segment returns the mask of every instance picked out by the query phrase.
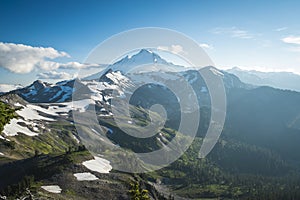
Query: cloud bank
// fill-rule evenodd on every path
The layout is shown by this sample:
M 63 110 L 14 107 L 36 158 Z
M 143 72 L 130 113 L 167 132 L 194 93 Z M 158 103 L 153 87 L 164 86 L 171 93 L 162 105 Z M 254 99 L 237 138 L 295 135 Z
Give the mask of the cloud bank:
M 288 29 L 287 27 L 282 27 L 275 29 L 276 32 L 280 32 Z
M 74 76 L 68 73 L 64 72 L 58 72 L 54 71 L 52 72 L 48 72 L 40 73 L 37 75 L 38 79 L 70 79 L 74 78 Z
M 22 44 L 6 43 L 0 42 L 0 67 L 7 69 L 12 72 L 17 73 L 28 73 L 36 69 L 40 69 L 49 71 L 51 70 L 55 70 L 59 68 L 68 69 L 78 69 L 95 67 L 99 66 L 96 64 L 84 64 L 76 62 L 60 63 L 53 61 L 54 59 L 62 57 L 71 57 L 65 52 L 59 51 L 51 47 L 35 47 L 27 45 Z
M 287 36 L 289 37 L 282 38 L 282 41 L 286 43 L 291 44 L 300 45 L 300 37 L 294 36 Z
M 199 44 L 200 47 L 206 49 L 213 49 L 213 46 L 210 45 L 205 43 L 203 43 Z

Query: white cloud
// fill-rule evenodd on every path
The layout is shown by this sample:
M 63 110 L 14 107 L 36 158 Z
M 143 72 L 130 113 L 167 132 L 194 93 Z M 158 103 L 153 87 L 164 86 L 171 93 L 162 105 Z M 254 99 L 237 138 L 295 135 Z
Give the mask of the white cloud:
M 300 45 L 300 37 L 298 36 L 299 37 L 295 36 L 290 36 L 280 39 L 284 42 L 289 44 L 293 44 Z
M 97 68 L 101 65 L 97 64 L 88 64 L 76 62 L 67 62 L 69 63 L 60 64 L 59 68 L 66 69 L 80 69 L 93 68 Z
M 48 47 L 47 48 L 41 47 L 34 47 L 26 45 L 20 44 L 8 43 L 4 43 L 0 42 L 0 66 L 5 68 L 13 72 L 18 73 L 27 73 L 31 71 L 35 68 L 48 69 L 56 66 L 52 63 L 48 63 L 50 62 L 45 59 L 54 59 L 60 57 L 70 57 L 67 53 L 60 51 L 55 50 L 54 48 Z
M 40 79 L 70 79 L 75 78 L 74 75 L 68 74 L 70 73 L 62 72 L 50 71 L 52 72 L 48 72 L 40 73 L 36 76 Z
M 199 46 L 205 49 L 213 49 L 213 46 L 210 45 L 205 43 L 201 43 L 200 45 L 199 43 Z
M 237 38 L 246 39 L 250 39 L 254 38 L 254 35 L 245 30 L 240 29 L 236 27 L 223 28 L 219 27 L 220 28 L 214 28 L 216 29 L 212 30 L 212 33 L 217 34 L 225 34 L 231 36 L 229 37 Z
M 76 69 L 96 67 L 98 66 L 95 64 L 82 64 L 77 62 L 61 63 L 56 62 L 51 60 L 61 57 L 71 57 L 65 52 L 59 51 L 51 47 L 34 47 L 27 45 L 10 43 L 6 43 L 0 42 L 0 67 L 6 68 L 12 72 L 17 73 L 28 73 L 34 70 L 34 69 L 53 70 L 60 68 L 69 69 Z
M 279 32 L 289 29 L 286 27 L 282 27 L 275 29 L 275 31 Z
M 182 54 L 187 53 L 182 49 L 184 48 L 180 45 L 172 45 L 170 46 L 158 46 L 157 48 L 158 50 L 169 51 L 175 54 Z
M 169 51 L 169 47 L 165 46 L 158 46 L 157 49 L 160 50 L 165 51 Z

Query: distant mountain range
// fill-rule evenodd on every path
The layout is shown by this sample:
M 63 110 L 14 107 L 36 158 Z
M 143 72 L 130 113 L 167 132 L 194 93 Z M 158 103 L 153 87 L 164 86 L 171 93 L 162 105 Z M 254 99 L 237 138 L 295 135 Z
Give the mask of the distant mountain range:
M 234 68 L 226 70 L 226 71 L 239 77 L 239 79 L 245 83 L 251 84 L 259 86 L 268 86 L 281 89 L 284 89 L 296 91 L 300 92 L 300 75 L 295 74 L 290 72 L 264 72 L 252 70 L 243 70 L 237 67 L 234 67 Z

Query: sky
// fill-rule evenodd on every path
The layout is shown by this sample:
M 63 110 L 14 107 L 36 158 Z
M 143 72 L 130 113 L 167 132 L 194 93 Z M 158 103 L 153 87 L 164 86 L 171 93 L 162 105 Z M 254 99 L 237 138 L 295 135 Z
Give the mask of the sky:
M 0 0 L 0 84 L 19 84 L 26 85 L 37 79 L 54 80 L 74 78 L 78 69 L 87 70 L 101 68 L 100 63 L 84 63 L 85 59 L 93 48 L 111 36 L 130 29 L 146 27 L 161 27 L 178 31 L 194 39 L 207 53 L 217 68 L 223 69 L 237 67 L 248 70 L 253 69 L 264 71 L 290 71 L 300 74 L 300 1 L 294 0 L 279 1 L 273 0 L 262 1 L 258 0 L 231 0 L 221 1 L 213 0 L 181 1 L 167 0 L 161 1 L 153 0 L 125 1 L 103 0 L 99 1 L 81 0 L 24 1 Z

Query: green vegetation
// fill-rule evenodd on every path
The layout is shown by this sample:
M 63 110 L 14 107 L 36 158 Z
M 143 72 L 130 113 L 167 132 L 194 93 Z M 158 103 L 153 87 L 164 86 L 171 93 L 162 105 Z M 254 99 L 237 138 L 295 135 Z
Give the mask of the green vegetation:
M 148 196 L 149 191 L 145 189 L 141 189 L 139 183 L 137 182 L 133 183 L 131 183 L 131 187 L 129 191 L 129 192 L 131 199 L 132 200 L 150 200 L 149 194 Z
M 5 191 L 5 194 L 10 198 L 8 199 L 13 199 L 13 198 L 24 194 L 28 188 L 33 188 L 35 184 L 34 180 L 34 176 L 24 176 L 20 181 L 7 187 Z
M 5 152 L 8 157 L 12 159 L 21 159 L 28 158 L 39 155 L 56 154 L 60 154 L 65 152 L 72 148 L 77 148 L 79 144 L 75 140 L 73 135 L 75 128 L 74 126 L 67 122 L 59 122 L 60 121 L 48 125 L 51 129 L 45 128 L 47 129 L 42 129 L 39 135 L 33 137 L 29 137 L 23 134 L 19 134 L 15 136 L 7 138 L 10 140 L 0 140 L 0 151 Z
M 8 105 L 0 101 L 0 114 L 1 112 L 0 119 L 0 134 L 3 131 L 5 124 L 9 123 L 9 121 L 13 118 L 17 116 L 15 112 L 15 109 L 13 109 Z
M 300 183 L 300 177 L 296 170 L 290 167 L 276 156 L 268 151 L 260 148 L 243 144 L 236 145 L 236 143 L 220 141 L 206 159 L 197 159 L 199 148 L 202 142 L 201 138 L 196 138 L 190 148 L 176 161 L 169 166 L 155 172 L 148 173 L 145 178 L 151 181 L 155 182 L 159 181 L 171 188 L 176 195 L 194 199 L 203 198 L 245 199 L 287 199 L 284 197 L 292 197 L 290 199 L 300 199 L 299 187 Z M 232 155 L 232 157 L 227 157 L 227 155 Z M 242 157 L 238 156 L 238 152 Z M 229 165 L 230 161 L 233 164 Z
M 199 131 L 193 143 L 187 151 L 176 161 L 170 165 L 158 171 L 149 173 L 143 176 L 143 180 L 148 180 L 152 182 L 158 182 L 169 187 L 174 194 L 193 199 L 211 198 L 218 199 L 300 199 L 300 177 L 299 173 L 300 169 L 297 163 L 299 163 L 299 153 L 298 149 L 300 138 L 299 130 L 294 127 L 299 122 L 294 120 L 292 125 L 288 124 L 293 116 L 298 116 L 298 112 L 300 108 L 297 102 L 300 98 L 299 94 L 290 106 L 284 99 L 284 94 L 280 94 L 280 98 L 271 96 L 277 95 L 275 90 L 267 89 L 248 91 L 230 91 L 229 96 L 230 102 L 229 107 L 232 106 L 229 111 L 226 124 L 220 139 L 210 154 L 204 159 L 198 159 L 198 153 L 201 146 L 203 137 L 208 125 L 210 114 L 205 106 L 201 111 L 201 118 Z M 135 152 L 149 152 L 161 147 L 155 137 L 144 139 L 139 139 L 129 136 L 121 131 L 109 118 L 101 118 L 99 123 L 113 130 L 113 134 L 108 134 L 109 138 L 121 146 L 130 149 Z M 169 123 L 170 126 L 175 128 L 163 128 L 162 135 L 169 141 L 178 133 L 173 129 L 176 129 L 176 124 Z M 141 113 L 135 112 L 135 120 L 145 120 Z M 278 104 L 284 104 L 283 107 L 288 109 L 288 112 L 277 109 Z M 128 166 L 137 164 L 133 161 L 125 164 Z M 243 95 L 247 96 L 242 101 L 238 101 Z M 263 100 L 257 101 L 256 96 L 260 96 Z M 272 93 L 264 96 L 264 92 L 270 92 Z M 266 108 L 268 112 L 259 112 Z M 271 104 L 272 100 L 277 102 Z M 256 95 L 257 92 L 262 94 Z M 275 115 L 277 119 L 273 119 Z M 292 93 L 291 96 L 296 95 Z
M 124 148 L 131 150 L 135 152 L 143 153 L 150 152 L 160 149 L 163 145 L 157 141 L 157 135 L 151 137 L 143 138 L 139 138 L 129 135 L 121 130 L 115 122 L 113 118 L 98 118 L 100 124 L 111 129 L 113 133 L 111 133 L 107 134 L 107 137 L 114 142 Z M 147 112 L 137 107 L 132 107 L 132 111 L 134 115 L 133 119 L 134 119 L 136 124 L 140 124 L 137 126 L 143 125 L 147 125 L 148 122 L 146 116 L 147 116 Z M 168 128 L 163 128 L 160 133 L 169 141 L 175 136 L 176 132 L 175 130 Z M 133 129 L 131 130 L 137 132 L 140 130 L 132 127 L 132 125 L 127 123 L 128 124 L 123 124 L 121 125 L 129 129 Z M 127 122 L 131 119 L 126 119 L 123 121 Z
M 69 169 L 73 164 L 77 164 L 92 158 L 89 152 L 85 150 L 84 146 L 80 146 L 76 149 L 72 147 L 72 150 L 59 155 L 40 155 L 30 158 L 23 160 L 11 162 L 0 166 L 0 175 L 1 179 L 0 188 L 0 194 L 7 196 L 11 199 L 14 199 L 19 196 L 25 194 L 27 188 L 34 192 L 38 189 L 40 185 L 39 181 L 52 177 L 53 175 L 62 173 L 65 170 Z M 68 191 L 68 195 L 71 195 L 72 191 Z

